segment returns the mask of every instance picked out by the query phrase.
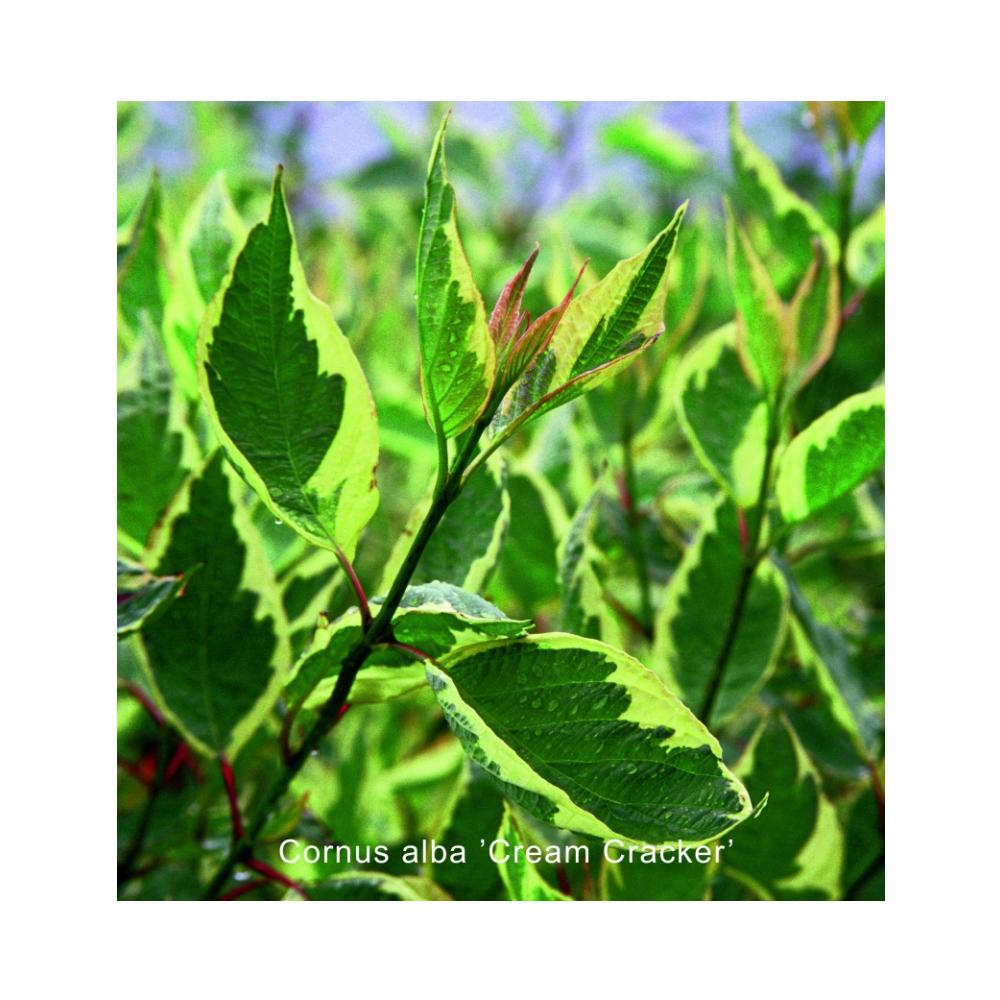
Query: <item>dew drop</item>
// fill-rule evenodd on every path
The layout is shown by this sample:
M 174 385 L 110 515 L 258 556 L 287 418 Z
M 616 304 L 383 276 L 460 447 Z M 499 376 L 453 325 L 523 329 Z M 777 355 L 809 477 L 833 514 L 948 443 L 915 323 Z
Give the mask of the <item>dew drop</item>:
M 557 699 L 552 699 L 548 702 L 547 709 L 550 712 L 555 712 L 559 707 L 559 703 Z
M 531 701 L 531 706 L 533 709 L 537 709 L 541 707 L 541 699 L 535 699 Z
M 526 694 L 522 694 L 519 698 L 518 700 L 520 704 L 524 704 L 527 700 L 527 696 Z
M 278 487 L 272 485 L 269 489 L 269 492 L 272 497 L 276 499 L 280 499 L 282 495 L 282 490 Z

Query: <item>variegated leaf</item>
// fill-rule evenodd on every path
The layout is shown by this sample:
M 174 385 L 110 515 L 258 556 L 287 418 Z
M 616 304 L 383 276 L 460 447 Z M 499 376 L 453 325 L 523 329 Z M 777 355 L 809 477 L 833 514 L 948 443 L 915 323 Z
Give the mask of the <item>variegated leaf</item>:
M 468 754 L 492 776 L 508 799 L 536 818 L 576 832 L 637 843 L 700 842 L 716 839 L 751 814 L 750 798 L 722 763 L 720 745 L 702 724 L 664 687 L 656 676 L 628 655 L 596 641 L 559 633 L 477 644 L 427 664 L 427 675 L 437 699 Z
M 275 516 L 287 523 L 314 544 L 353 556 L 358 537 L 379 502 L 374 476 L 379 451 L 374 403 L 359 364 L 326 305 L 313 296 L 306 285 L 284 199 L 280 171 L 275 180 L 268 220 L 254 227 L 223 286 L 209 306 L 201 325 L 198 354 L 200 386 L 214 427 L 230 460 Z

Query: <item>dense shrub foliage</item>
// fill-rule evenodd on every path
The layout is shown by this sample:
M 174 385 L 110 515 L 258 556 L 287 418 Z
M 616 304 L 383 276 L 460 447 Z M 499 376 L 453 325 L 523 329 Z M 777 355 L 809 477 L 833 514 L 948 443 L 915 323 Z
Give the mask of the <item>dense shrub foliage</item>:
M 884 898 L 884 205 L 858 211 L 854 188 L 864 148 L 885 114 L 881 102 L 810 102 L 799 138 L 824 149 L 829 169 L 787 175 L 747 136 L 736 105 L 729 110 L 730 173 L 649 116 L 633 115 L 604 127 L 603 150 L 631 163 L 640 192 L 621 185 L 541 211 L 535 190 L 565 159 L 575 108 L 553 127 L 524 106 L 517 121 L 542 155 L 513 202 L 500 181 L 504 141 L 473 136 L 439 108 L 425 137 L 392 131 L 392 152 L 339 183 L 340 216 L 324 216 L 304 179 L 301 132 L 291 128 L 270 178 L 253 169 L 254 106 L 191 106 L 193 162 L 162 175 L 144 168 L 151 119 L 144 105 L 119 105 L 118 361 L 118 878 L 120 899 L 834 899 Z

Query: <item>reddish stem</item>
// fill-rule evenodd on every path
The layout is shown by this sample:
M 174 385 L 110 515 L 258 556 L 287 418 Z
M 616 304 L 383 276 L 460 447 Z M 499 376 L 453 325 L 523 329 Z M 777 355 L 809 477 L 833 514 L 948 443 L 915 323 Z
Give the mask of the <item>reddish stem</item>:
M 164 717 L 157 707 L 143 690 L 136 684 L 132 682 L 119 679 L 118 684 L 119 688 L 125 691 L 134 697 L 143 707 L 153 719 L 158 726 L 163 726 L 164 722 Z
M 432 660 L 432 657 L 411 645 L 393 640 L 388 644 L 393 648 L 399 649 L 423 660 Z
M 874 761 L 868 760 L 867 765 L 871 780 L 873 793 L 875 798 L 879 813 L 880 824 L 883 840 L 885 835 L 885 808 L 884 789 L 877 765 Z
M 219 897 L 220 901 L 225 901 L 234 900 L 258 888 L 268 885 L 269 879 L 258 879 L 241 884 Z
M 362 629 L 366 630 L 371 623 L 372 617 L 365 593 L 351 563 L 339 546 L 334 542 L 336 549 L 336 555 L 342 567 L 350 582 L 358 601 L 362 622 Z
M 187 766 L 191 771 L 196 781 L 201 781 L 201 775 L 196 761 L 186 743 L 181 743 L 175 752 L 165 771 L 165 779 L 168 780 L 174 776 L 181 766 Z
M 626 484 L 625 477 L 620 474 L 616 477 L 616 485 L 620 504 L 623 510 L 626 514 L 630 514 L 633 509 L 633 501 Z
M 572 897 L 572 892 L 566 871 L 561 863 L 556 866 L 556 872 L 560 890 L 565 896 Z
M 858 288 L 845 305 L 842 311 L 840 322 L 842 327 L 854 314 L 857 310 L 865 296 L 867 288 L 863 286 Z
M 237 798 L 233 770 L 226 756 L 220 753 L 219 760 L 230 809 L 234 842 L 241 840 L 244 835 L 244 828 L 240 809 Z
M 748 556 L 749 542 L 749 534 L 744 510 L 740 507 L 737 512 L 738 514 L 738 522 L 740 538 L 741 550 L 744 557 Z
M 260 861 L 255 858 L 251 858 L 245 862 L 249 867 L 273 881 L 279 882 L 287 887 L 292 889 L 307 900 L 311 900 L 311 898 L 301 885 L 265 863 Z

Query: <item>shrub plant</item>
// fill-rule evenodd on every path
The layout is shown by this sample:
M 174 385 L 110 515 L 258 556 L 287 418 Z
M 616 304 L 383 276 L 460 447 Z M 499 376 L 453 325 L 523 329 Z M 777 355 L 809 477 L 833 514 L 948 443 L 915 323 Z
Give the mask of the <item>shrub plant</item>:
M 308 276 L 279 166 L 260 222 L 247 230 L 223 175 L 213 176 L 172 227 L 156 175 L 120 232 L 118 251 L 118 689 L 120 898 L 501 899 L 878 898 L 884 891 L 882 584 L 884 517 L 884 209 L 857 220 L 851 191 L 860 154 L 884 109 L 871 101 L 812 105 L 814 131 L 830 152 L 834 186 L 814 204 L 791 188 L 730 112 L 733 171 L 720 221 L 673 207 L 667 184 L 655 231 L 606 228 L 639 251 L 595 273 L 561 227 L 500 275 L 535 216 L 464 246 L 445 158 L 446 117 L 435 135 L 418 213 L 409 193 L 357 184 L 355 231 L 310 231 Z M 670 179 L 697 182 L 699 166 L 670 135 L 634 118 L 611 128 L 605 141 Z M 320 285 L 354 328 L 349 339 L 316 289 Z M 399 244 L 416 244 L 415 286 Z M 475 276 L 481 266 L 493 290 L 490 309 Z M 118 126 L 126 135 L 136 108 L 122 108 Z

